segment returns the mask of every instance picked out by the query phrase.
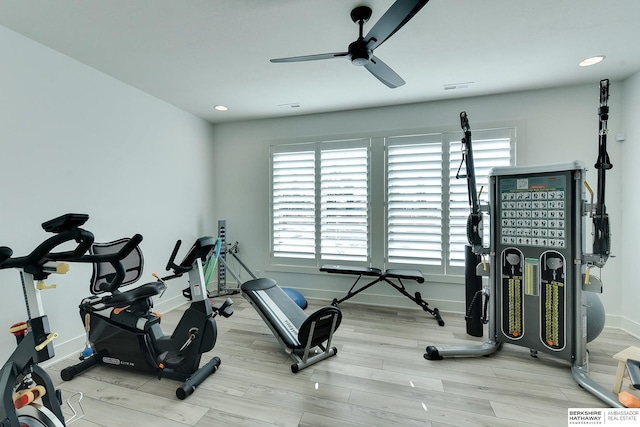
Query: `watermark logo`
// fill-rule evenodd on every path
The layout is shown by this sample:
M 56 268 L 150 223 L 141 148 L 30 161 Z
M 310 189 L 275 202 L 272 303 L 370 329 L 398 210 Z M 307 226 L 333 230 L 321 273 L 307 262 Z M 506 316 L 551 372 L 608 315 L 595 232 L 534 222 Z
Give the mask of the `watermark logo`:
M 568 426 L 597 426 L 604 425 L 614 427 L 619 426 L 623 427 L 640 426 L 640 409 L 630 408 L 570 408 L 568 411 Z

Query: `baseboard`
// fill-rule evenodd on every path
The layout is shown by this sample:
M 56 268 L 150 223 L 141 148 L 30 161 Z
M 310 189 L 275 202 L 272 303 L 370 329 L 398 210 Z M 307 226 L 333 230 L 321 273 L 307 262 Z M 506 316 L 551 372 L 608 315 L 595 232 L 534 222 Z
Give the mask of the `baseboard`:
M 397 308 L 421 310 L 421 307 L 402 295 L 378 295 L 370 293 L 361 293 L 347 301 L 351 303 L 355 303 L 364 305 Z M 79 354 L 85 345 L 85 335 L 84 334 L 63 342 L 56 342 L 55 349 L 56 357 L 43 364 L 45 367 L 64 359 Z M 609 327 L 621 330 L 640 340 L 640 323 L 631 320 L 622 316 L 607 315 L 605 325 Z M 430 308 L 438 308 L 441 313 L 448 313 L 462 314 L 466 311 L 464 302 L 447 300 L 427 299 Z M 336 295 L 335 291 L 331 291 L 319 289 L 298 289 L 307 298 L 324 301 L 329 305 L 336 298 L 344 295 Z M 185 303 L 185 299 L 181 295 L 155 303 L 155 309 L 161 313 L 166 313 L 179 307 Z
M 620 329 L 625 332 L 633 336 L 638 339 L 640 339 L 640 323 L 639 323 L 627 318 L 622 318 L 621 321 Z
M 405 296 L 399 295 L 380 295 L 369 293 L 360 293 L 347 301 L 350 302 L 365 305 L 422 310 L 422 308 Z M 465 312 L 465 305 L 463 302 L 455 301 L 432 299 L 426 298 L 425 300 L 431 309 L 437 308 L 441 312 L 457 313 L 461 314 Z M 336 298 L 341 298 L 345 294 L 337 295 L 335 291 L 331 291 L 318 289 L 298 289 L 306 298 L 310 298 L 325 301 L 329 304 Z
M 409 299 L 401 295 L 380 295 L 368 292 L 364 292 L 356 296 L 348 301 L 365 305 L 388 307 L 408 308 L 422 310 L 419 306 Z M 336 293 L 335 290 L 296 288 L 296 290 L 302 293 L 305 297 L 327 302 L 329 304 L 336 298 L 341 298 L 345 294 Z M 447 300 L 425 299 L 431 308 L 437 308 L 442 312 L 458 313 L 462 314 L 466 311 L 464 302 L 452 301 Z M 226 290 L 236 290 L 240 288 L 237 283 L 232 281 L 227 281 Z M 216 288 L 210 287 L 209 292 L 215 292 Z M 163 305 L 163 309 L 159 312 L 166 312 Z M 176 307 L 170 307 L 171 310 Z
M 622 320 L 622 316 L 618 315 L 615 315 L 605 314 L 605 327 L 615 328 L 617 329 L 621 329 Z
M 42 366 L 46 368 L 64 359 L 71 358 L 70 365 L 79 362 L 80 353 L 85 346 L 86 339 L 86 335 L 82 333 L 82 335 L 63 342 L 55 342 L 54 347 L 55 357 L 43 363 Z
M 67 358 L 75 358 L 75 356 L 79 356 L 81 351 L 85 348 L 86 336 L 84 333 L 66 341 L 55 340 L 54 345 L 55 357 L 43 363 L 42 366 L 47 367 Z M 167 299 L 157 300 L 154 301 L 154 310 L 160 313 L 166 313 L 175 309 L 186 303 L 186 299 L 181 295 Z

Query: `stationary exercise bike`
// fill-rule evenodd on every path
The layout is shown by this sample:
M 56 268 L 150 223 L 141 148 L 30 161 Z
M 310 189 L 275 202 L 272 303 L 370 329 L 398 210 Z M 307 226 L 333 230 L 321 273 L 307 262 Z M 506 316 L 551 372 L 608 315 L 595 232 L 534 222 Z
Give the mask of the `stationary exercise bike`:
M 50 330 L 48 319 L 44 314 L 40 291 L 52 287 L 44 284 L 44 280 L 52 273 L 62 274 L 68 272 L 68 265 L 60 261 L 74 261 L 86 253 L 93 241 L 93 234 L 79 227 L 88 219 L 88 215 L 74 214 L 67 214 L 41 224 L 44 230 L 55 234 L 36 247 L 29 255 L 11 258 L 13 251 L 7 247 L 0 247 L 0 269 L 15 268 L 20 270 L 23 290 L 28 317 L 28 321 L 15 324 L 9 330 L 16 336 L 17 346 L 0 371 L 0 427 L 60 427 L 66 425 L 61 409 L 62 396 L 60 390 L 55 389 L 50 377 L 38 364 L 54 357 L 54 350 L 52 342 L 59 334 Z M 75 249 L 68 251 L 52 252 L 57 247 L 68 242 L 75 242 Z
M 94 270 L 91 282 L 91 295 L 80 303 L 80 315 L 84 322 L 91 348 L 88 356 L 84 350 L 79 364 L 65 368 L 61 373 L 62 379 L 67 381 L 84 371 L 98 364 L 156 374 L 159 379 L 163 377 L 184 382 L 176 389 L 176 396 L 182 400 L 192 394 L 197 386 L 217 370 L 221 362 L 216 356 L 199 368 L 202 354 L 213 349 L 217 336 L 215 316 L 219 314 L 227 318 L 233 314 L 231 299 L 212 305 L 207 297 L 202 264 L 217 241 L 211 237 L 198 238 L 179 265 L 174 262 L 182 241 L 176 243 L 166 268 L 173 271 L 172 275 L 162 278 L 154 274 L 158 280 L 124 291 L 120 287 L 137 281 L 141 275 L 143 264 L 142 254 L 138 246 L 126 257 L 119 256 L 120 248 L 131 244 L 131 239 L 124 239 L 104 244 L 93 244 L 91 251 L 83 260 L 93 262 Z M 180 277 L 188 272 L 191 301 L 171 336 L 165 336 L 160 325 L 161 317 L 152 311 L 153 298 L 165 292 L 168 280 Z M 138 242 L 143 238 L 137 234 L 133 239 Z

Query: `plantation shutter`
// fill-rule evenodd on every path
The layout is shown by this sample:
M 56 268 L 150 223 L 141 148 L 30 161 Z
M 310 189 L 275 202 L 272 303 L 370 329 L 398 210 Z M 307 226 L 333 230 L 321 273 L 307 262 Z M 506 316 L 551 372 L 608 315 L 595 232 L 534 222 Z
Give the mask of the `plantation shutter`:
M 387 259 L 388 263 L 441 266 L 443 257 L 442 245 L 443 219 L 442 184 L 442 162 L 443 148 L 441 134 L 410 137 L 401 137 L 387 138 L 387 157 Z
M 272 152 L 272 249 L 274 257 L 280 257 L 314 259 L 316 254 L 315 245 L 315 230 L 316 226 L 315 203 L 315 149 L 293 152 Z
M 369 262 L 369 222 L 368 218 L 369 200 L 369 173 L 368 140 L 321 144 L 320 165 L 320 248 L 322 260 L 362 262 Z
M 470 213 L 470 209 L 466 178 L 456 179 L 456 175 L 462 159 L 462 132 L 451 133 L 449 172 L 450 181 L 449 204 L 450 215 L 449 240 L 449 267 L 464 267 L 464 247 L 468 242 L 466 230 L 467 219 Z M 476 178 L 477 194 L 482 189 L 480 203 L 488 204 L 489 174 L 490 170 L 494 167 L 511 165 L 511 149 L 514 129 L 497 129 L 495 130 L 472 131 L 472 146 Z M 483 241 L 486 245 L 489 241 L 489 221 L 483 220 Z M 465 163 L 460 170 L 460 175 L 466 175 Z

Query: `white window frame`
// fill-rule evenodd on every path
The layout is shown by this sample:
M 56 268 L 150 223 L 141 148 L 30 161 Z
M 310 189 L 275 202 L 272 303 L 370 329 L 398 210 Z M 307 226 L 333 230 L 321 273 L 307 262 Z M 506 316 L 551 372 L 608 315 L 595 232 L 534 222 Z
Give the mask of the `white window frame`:
M 317 251 L 317 220 L 315 216 L 317 211 L 317 179 L 315 171 L 317 167 L 317 149 L 315 144 L 292 144 L 272 146 L 270 152 L 270 233 L 270 247 L 271 261 L 273 265 L 275 260 L 288 258 L 282 254 L 289 252 L 301 253 L 299 247 L 279 247 L 284 244 L 283 239 L 289 241 L 296 235 L 307 235 L 306 239 L 299 238 L 297 244 L 308 247 L 304 251 L 312 251 L 303 257 L 298 257 L 296 263 L 300 265 L 314 265 Z M 309 184 L 312 188 L 308 189 L 308 194 L 306 198 L 312 197 L 311 213 L 306 214 L 303 207 L 297 209 L 296 204 L 305 202 L 291 201 L 289 206 L 284 207 L 296 212 L 298 226 L 294 221 L 288 222 L 283 228 L 276 224 L 281 216 L 279 211 L 277 216 L 275 210 L 277 205 L 275 192 L 280 180 L 279 172 L 274 159 L 276 155 L 297 154 L 295 153 L 313 154 L 313 158 L 307 168 L 312 168 L 310 172 L 300 172 L 304 175 L 313 175 L 313 182 Z M 295 175 L 290 175 L 284 180 L 295 180 Z M 313 215 L 312 219 L 304 220 L 309 215 Z M 301 239 L 303 243 L 298 243 Z
M 270 155 L 270 231 L 269 235 L 270 263 L 271 267 L 311 267 L 315 269 L 325 263 L 338 263 L 348 265 L 369 265 L 371 261 L 371 217 L 370 212 L 371 184 L 371 168 L 370 164 L 371 138 L 355 138 L 349 139 L 277 145 L 271 146 Z M 312 256 L 281 256 L 276 252 L 274 247 L 276 230 L 274 220 L 274 154 L 283 153 L 294 153 L 300 151 L 313 151 L 315 155 L 315 191 L 314 217 L 315 227 L 314 250 Z M 323 207 L 323 197 L 322 166 L 323 152 L 346 150 L 361 149 L 366 153 L 366 200 L 359 202 L 365 204 L 366 214 L 365 218 L 366 224 L 360 224 L 360 228 L 365 227 L 365 248 L 356 249 L 359 259 L 351 259 L 356 255 L 348 256 L 350 242 L 346 234 L 342 241 L 338 238 L 334 241 L 333 249 L 342 249 L 344 254 L 328 255 L 326 249 L 323 257 L 322 232 L 332 227 L 327 224 L 327 214 L 326 203 Z

